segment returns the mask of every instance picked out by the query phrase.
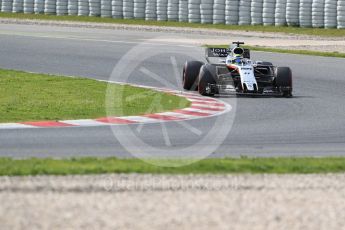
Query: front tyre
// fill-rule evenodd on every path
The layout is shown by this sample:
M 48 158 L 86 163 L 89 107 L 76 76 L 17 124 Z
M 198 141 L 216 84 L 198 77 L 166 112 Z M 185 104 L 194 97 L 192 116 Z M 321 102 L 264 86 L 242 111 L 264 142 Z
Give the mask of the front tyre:
M 197 81 L 201 66 L 205 63 L 203 63 L 199 61 L 187 61 L 184 66 L 183 71 L 183 88 L 187 90 L 197 90 L 198 81 L 197 83 Z
M 208 64 L 206 64 L 202 66 L 200 71 L 199 76 L 198 90 L 201 95 L 206 96 L 213 96 L 215 92 L 211 92 L 211 89 L 208 89 L 210 83 L 211 84 L 216 84 L 216 67 L 212 65 Z
M 275 78 L 276 86 L 280 88 L 282 92 L 284 97 L 291 97 L 292 95 L 292 72 L 290 68 L 288 67 L 277 67 L 276 71 L 275 72 Z

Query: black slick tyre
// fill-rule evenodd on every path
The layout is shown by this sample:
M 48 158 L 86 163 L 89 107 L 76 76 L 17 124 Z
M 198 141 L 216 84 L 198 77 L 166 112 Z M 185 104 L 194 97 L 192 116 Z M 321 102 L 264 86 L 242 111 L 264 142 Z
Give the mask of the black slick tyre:
M 280 88 L 281 88 L 282 92 L 284 97 L 291 97 L 292 95 L 292 72 L 290 68 L 288 67 L 277 67 L 276 71 L 275 72 L 275 78 L 276 86 Z
M 208 64 L 206 64 L 201 67 L 201 69 L 199 75 L 198 90 L 201 95 L 206 96 L 213 96 L 214 94 L 214 92 L 210 93 L 212 92 L 207 91 L 207 88 L 209 84 L 215 84 L 216 82 L 216 67 L 212 65 Z
M 197 90 L 198 82 L 198 78 L 201 66 L 205 63 L 203 63 L 199 61 L 187 61 L 184 66 L 183 71 L 183 88 L 187 90 Z

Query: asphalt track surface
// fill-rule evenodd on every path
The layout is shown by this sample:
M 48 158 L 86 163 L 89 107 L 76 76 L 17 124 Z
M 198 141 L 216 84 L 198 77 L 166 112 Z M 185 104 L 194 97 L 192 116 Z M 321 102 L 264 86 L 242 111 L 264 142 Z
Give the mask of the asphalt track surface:
M 133 125 L 114 128 L 106 127 L 32 129 L 0 130 L 0 156 L 29 157 L 113 156 L 124 157 L 134 157 L 139 151 L 148 152 L 149 156 L 198 156 L 199 152 L 211 150 L 211 157 L 252 156 L 337 156 L 345 154 L 345 59 L 256 52 L 252 52 L 252 59 L 270 61 L 279 66 L 290 66 L 294 74 L 294 98 L 280 98 L 220 97 L 233 107 L 232 111 L 222 116 L 190 121 L 183 123 L 174 122 L 162 124 L 146 124 L 142 126 Z M 180 78 L 176 77 L 176 69 L 181 72 L 184 61 L 196 58 L 203 60 L 203 50 L 189 43 L 185 45 L 183 37 L 191 38 L 195 35 L 170 34 L 134 31 L 36 26 L 0 25 L 0 68 L 15 69 L 36 72 L 81 76 L 97 79 L 123 81 L 142 85 L 173 88 L 181 88 Z M 124 59 L 139 66 L 130 65 L 123 68 L 128 70 L 129 74 L 126 78 L 116 70 Z M 228 41 L 239 40 L 247 41 L 242 37 L 231 37 Z M 134 49 L 135 54 L 126 56 L 127 52 Z M 209 135 L 212 130 L 219 130 L 220 136 L 215 132 Z

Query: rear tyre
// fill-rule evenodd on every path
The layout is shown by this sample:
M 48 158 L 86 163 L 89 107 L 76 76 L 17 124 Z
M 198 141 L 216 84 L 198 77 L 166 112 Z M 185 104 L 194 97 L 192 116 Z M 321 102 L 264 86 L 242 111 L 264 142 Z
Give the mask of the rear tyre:
M 205 63 L 203 63 L 199 61 L 187 61 L 184 66 L 183 71 L 183 88 L 187 90 L 197 90 L 198 83 L 197 81 L 201 66 Z
M 206 96 L 213 96 L 214 94 L 207 90 L 208 84 L 215 84 L 216 82 L 216 67 L 212 65 L 208 64 L 206 64 L 202 66 L 200 71 L 199 76 L 198 90 L 201 95 Z
M 282 92 L 284 97 L 291 97 L 292 95 L 292 72 L 290 68 L 288 67 L 277 67 L 275 74 L 276 74 L 275 78 L 276 86 L 281 88 Z M 290 89 L 285 89 L 288 87 Z

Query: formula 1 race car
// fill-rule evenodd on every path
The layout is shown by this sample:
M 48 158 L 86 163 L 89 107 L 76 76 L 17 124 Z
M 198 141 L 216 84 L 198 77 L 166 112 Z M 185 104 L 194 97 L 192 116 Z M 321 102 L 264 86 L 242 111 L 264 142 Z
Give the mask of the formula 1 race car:
M 187 90 L 197 90 L 201 95 L 212 96 L 216 94 L 225 95 L 259 95 L 292 97 L 292 73 L 290 67 L 275 67 L 271 62 L 255 61 L 250 60 L 250 51 L 239 46 L 245 44 L 241 42 L 233 42 L 229 49 L 223 48 L 206 48 L 206 56 L 207 64 L 199 61 L 187 61 L 183 69 L 183 88 Z M 218 59 L 218 62 L 212 62 L 212 58 Z

